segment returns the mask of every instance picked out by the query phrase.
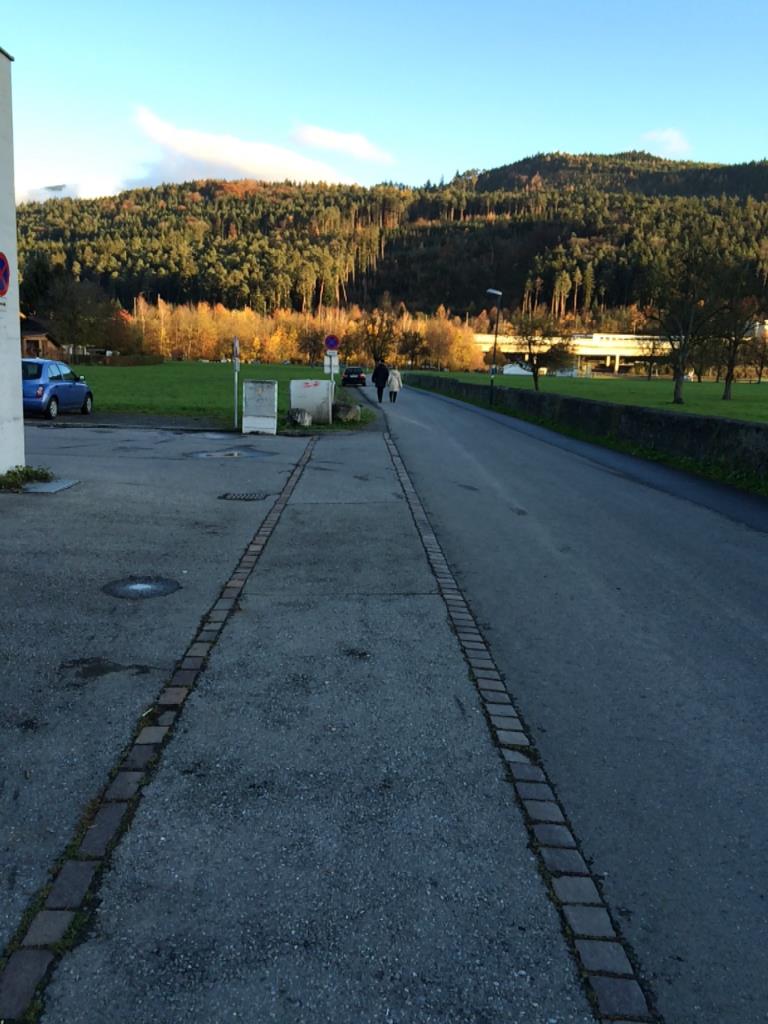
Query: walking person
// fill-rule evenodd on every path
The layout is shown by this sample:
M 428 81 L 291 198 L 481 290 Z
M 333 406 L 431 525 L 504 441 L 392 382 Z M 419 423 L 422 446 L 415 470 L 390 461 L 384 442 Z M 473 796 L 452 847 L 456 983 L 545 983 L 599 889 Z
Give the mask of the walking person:
M 401 375 L 398 369 L 393 367 L 389 372 L 387 387 L 389 391 L 389 399 L 391 403 L 395 403 L 399 392 L 403 386 Z
M 383 360 L 379 359 L 373 373 L 371 378 L 377 390 L 378 402 L 382 402 L 384 390 L 389 380 L 389 370 Z

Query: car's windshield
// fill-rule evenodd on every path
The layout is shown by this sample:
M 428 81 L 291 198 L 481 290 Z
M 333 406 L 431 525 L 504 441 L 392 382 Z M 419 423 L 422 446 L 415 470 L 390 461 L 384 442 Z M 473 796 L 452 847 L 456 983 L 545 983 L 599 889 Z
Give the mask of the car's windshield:
M 42 365 L 37 363 L 30 363 L 22 362 L 22 380 L 31 380 L 40 379 L 42 372 Z
M 354 374 L 358 374 L 362 372 L 362 368 L 360 367 L 348 367 L 346 371 L 347 373 Z

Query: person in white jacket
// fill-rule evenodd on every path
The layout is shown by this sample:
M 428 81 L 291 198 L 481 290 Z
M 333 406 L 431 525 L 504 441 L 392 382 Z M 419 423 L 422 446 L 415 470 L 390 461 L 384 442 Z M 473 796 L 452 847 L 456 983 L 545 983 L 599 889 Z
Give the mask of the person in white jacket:
M 403 385 L 400 373 L 396 368 L 392 368 L 389 372 L 387 383 L 387 387 L 389 391 L 389 398 L 391 403 L 396 402 L 398 393 Z

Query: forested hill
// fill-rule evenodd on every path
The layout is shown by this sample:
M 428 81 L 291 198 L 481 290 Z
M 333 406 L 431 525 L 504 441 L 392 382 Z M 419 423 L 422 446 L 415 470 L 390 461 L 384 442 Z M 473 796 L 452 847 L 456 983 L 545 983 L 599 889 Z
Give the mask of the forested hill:
M 53 279 L 94 283 L 129 310 L 137 296 L 177 303 L 206 301 L 268 314 L 281 307 L 310 312 L 326 306 L 404 304 L 413 312 L 432 312 L 441 305 L 460 315 L 487 307 L 486 288 L 501 288 L 507 309 L 529 301 L 548 306 L 554 316 L 577 315 L 588 321 L 599 311 L 649 302 L 654 267 L 669 248 L 695 236 L 706 238 L 721 259 L 752 266 L 765 283 L 768 278 L 768 207 L 765 163 L 717 167 L 668 161 L 638 153 L 604 157 L 544 155 L 481 174 L 462 173 L 449 183 L 414 188 L 386 184 L 371 188 L 343 185 L 208 181 L 164 185 L 91 200 L 58 199 L 21 205 L 17 211 L 23 304 L 27 312 L 36 312 Z
M 562 153 L 541 154 L 479 174 L 477 181 L 477 191 L 512 190 L 542 187 L 592 187 L 602 191 L 641 193 L 650 196 L 727 196 L 768 198 L 768 161 L 764 160 L 734 165 L 724 165 L 668 160 L 644 152 L 634 151 L 607 156 L 590 154 L 574 155 Z

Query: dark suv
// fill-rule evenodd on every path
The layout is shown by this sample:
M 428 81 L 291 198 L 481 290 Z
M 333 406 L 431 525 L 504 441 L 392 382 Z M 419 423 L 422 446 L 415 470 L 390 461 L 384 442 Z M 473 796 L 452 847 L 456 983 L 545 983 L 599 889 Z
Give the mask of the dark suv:
M 356 367 L 348 367 L 344 369 L 341 381 L 341 386 L 366 386 L 366 377 L 362 368 L 358 366 Z

